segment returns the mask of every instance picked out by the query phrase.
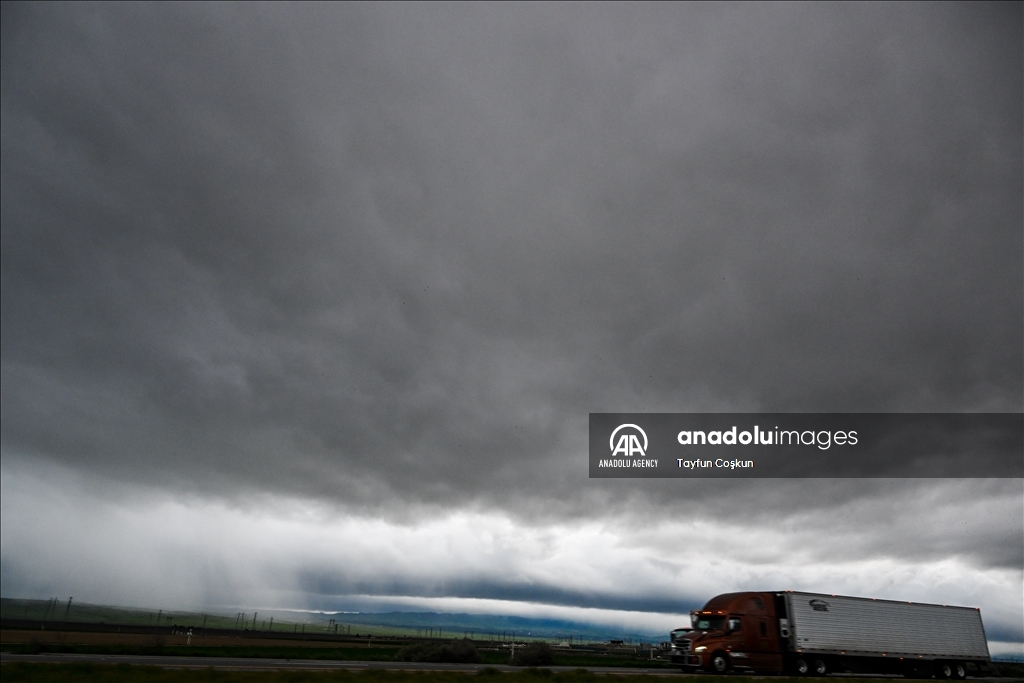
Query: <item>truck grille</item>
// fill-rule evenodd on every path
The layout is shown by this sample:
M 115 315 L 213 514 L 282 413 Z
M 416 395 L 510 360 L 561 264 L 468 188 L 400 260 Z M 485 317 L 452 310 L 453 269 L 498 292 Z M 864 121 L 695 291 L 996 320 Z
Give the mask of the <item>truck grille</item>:
M 678 651 L 685 653 L 689 653 L 692 648 L 692 641 L 689 639 L 681 639 L 676 642 L 676 647 Z

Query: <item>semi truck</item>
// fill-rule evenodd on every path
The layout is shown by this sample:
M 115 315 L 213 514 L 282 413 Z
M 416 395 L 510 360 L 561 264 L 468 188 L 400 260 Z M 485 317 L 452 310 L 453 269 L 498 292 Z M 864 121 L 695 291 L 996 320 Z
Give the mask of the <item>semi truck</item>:
M 670 661 L 686 672 L 700 670 L 722 674 L 734 669 L 804 676 L 822 676 L 835 672 L 900 674 L 915 678 L 965 679 L 970 671 L 983 671 L 991 660 L 979 608 L 974 608 L 789 591 L 729 593 L 712 598 L 701 610 L 691 612 L 691 627 L 672 630 Z

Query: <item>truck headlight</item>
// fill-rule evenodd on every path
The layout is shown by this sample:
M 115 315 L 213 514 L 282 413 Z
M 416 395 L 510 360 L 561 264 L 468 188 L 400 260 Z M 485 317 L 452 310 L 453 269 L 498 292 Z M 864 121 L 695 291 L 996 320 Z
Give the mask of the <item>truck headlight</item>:
M 698 646 L 698 647 L 694 649 L 695 653 L 701 653 L 706 651 L 708 647 L 704 646 Z

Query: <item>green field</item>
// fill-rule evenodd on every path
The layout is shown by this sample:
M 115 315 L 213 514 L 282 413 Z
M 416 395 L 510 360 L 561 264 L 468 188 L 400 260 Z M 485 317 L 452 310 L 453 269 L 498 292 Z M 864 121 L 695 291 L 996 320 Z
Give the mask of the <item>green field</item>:
M 46 653 L 175 656 L 206 657 L 243 657 L 274 659 L 341 660 L 346 661 L 394 661 L 399 647 L 320 647 L 316 648 L 261 646 L 255 643 L 251 646 L 231 647 L 94 645 L 43 643 L 28 643 L 24 644 L 3 644 L 3 651 L 15 654 L 33 654 Z M 580 667 L 609 667 L 670 668 L 666 662 L 595 653 L 555 651 L 554 665 Z M 479 653 L 484 664 L 508 664 L 509 652 L 480 649 Z
M 115 607 L 72 602 L 70 609 L 66 601 L 27 600 L 4 598 L 0 600 L 0 619 L 8 620 L 12 619 L 68 623 L 100 623 L 130 626 L 170 626 L 201 627 L 213 629 L 249 629 L 276 633 L 315 632 L 324 633 L 333 632 L 326 618 L 321 619 L 312 614 L 302 619 L 283 619 L 277 614 L 265 614 L 261 620 L 257 614 L 255 625 L 253 611 L 243 612 L 230 616 L 213 612 L 168 611 L 152 609 Z M 415 635 L 417 630 L 359 624 L 339 624 L 338 632 L 346 634 L 346 629 L 354 633 L 378 635 Z

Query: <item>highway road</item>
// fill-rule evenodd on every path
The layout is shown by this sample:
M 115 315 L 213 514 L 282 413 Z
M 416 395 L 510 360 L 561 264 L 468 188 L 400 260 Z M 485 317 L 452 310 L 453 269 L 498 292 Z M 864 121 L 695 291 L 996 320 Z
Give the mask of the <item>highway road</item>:
M 489 667 L 508 672 L 522 671 L 522 668 L 505 665 L 471 664 L 453 664 L 414 662 L 245 658 L 68 654 L 22 654 L 0 653 L 0 664 L 17 662 L 36 663 L 78 663 L 143 665 L 175 669 L 192 669 L 213 668 L 223 670 L 252 671 L 293 670 L 316 671 L 380 669 L 398 671 L 454 671 L 470 673 Z M 618 667 L 592 667 L 595 673 L 613 675 L 643 675 L 684 678 L 695 674 L 685 674 L 673 669 L 645 669 Z M 988 683 L 1020 683 L 1020 678 L 991 677 L 983 679 Z M 848 674 L 839 678 L 893 678 L 904 680 L 901 676 L 857 675 Z M 574 671 L 579 667 L 547 666 L 552 671 Z M 753 676 L 757 678 L 778 679 L 778 676 Z

